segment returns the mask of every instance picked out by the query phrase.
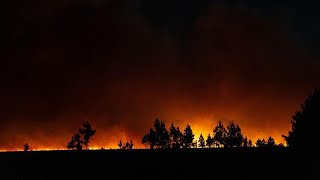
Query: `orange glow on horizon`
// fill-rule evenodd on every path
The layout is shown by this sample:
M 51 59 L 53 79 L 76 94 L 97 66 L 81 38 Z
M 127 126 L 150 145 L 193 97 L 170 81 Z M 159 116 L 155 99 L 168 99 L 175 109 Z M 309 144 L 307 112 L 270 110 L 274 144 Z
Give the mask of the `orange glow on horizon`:
M 99 150 L 103 148 L 104 150 L 113 149 L 118 149 L 118 143 L 121 138 L 122 143 L 124 144 L 132 139 L 134 144 L 134 149 L 142 149 L 149 148 L 140 142 L 142 138 L 144 133 L 141 133 L 141 137 L 132 137 L 122 130 L 123 131 L 118 131 L 116 127 L 111 133 L 114 135 L 109 136 L 108 140 L 105 138 L 109 133 L 102 130 L 100 131 L 97 127 L 97 132 L 95 136 L 92 137 L 89 147 L 90 150 Z M 199 117 L 191 118 L 189 123 L 193 131 L 194 135 L 194 140 L 198 140 L 201 133 L 206 141 L 208 134 L 213 135 L 213 128 L 218 124 L 218 120 L 213 116 L 208 116 L 201 118 Z M 283 131 L 258 131 L 235 121 L 233 121 L 239 125 L 242 131 L 243 135 L 252 140 L 253 146 L 258 138 L 267 140 L 270 135 L 275 139 L 276 144 L 284 143 L 282 144 L 287 145 L 281 135 L 286 134 L 290 127 L 290 123 L 288 126 L 288 129 L 284 129 Z M 64 139 L 64 143 L 58 142 L 55 145 L 54 143 L 49 146 L 43 145 L 34 141 L 28 142 L 31 151 L 40 151 L 63 150 L 67 150 L 64 144 L 66 144 L 70 140 L 71 134 L 64 138 L 59 137 L 59 140 Z M 1 152 L 10 151 L 23 151 L 23 143 L 20 147 L 8 148 L 2 147 L 0 150 Z M 186 121 L 179 121 L 176 123 L 174 122 L 175 126 L 180 128 L 182 133 L 186 125 Z M 171 122 L 165 120 L 166 128 L 169 130 Z M 224 120 L 223 122 L 225 129 L 230 121 L 229 121 Z M 150 128 L 152 127 L 152 123 L 150 123 Z
M 286 145 L 285 141 L 282 137 L 283 134 L 287 134 L 288 130 L 289 132 L 290 123 L 287 130 L 286 128 L 283 132 L 277 131 L 269 131 L 269 130 L 265 132 L 263 131 L 258 131 L 249 127 L 245 126 L 240 123 L 236 123 L 238 122 L 237 121 L 233 121 L 240 126 L 243 136 L 248 138 L 248 141 L 250 138 L 254 146 L 257 139 L 264 139 L 267 141 L 270 136 L 274 138 L 276 144 L 280 144 L 281 143 L 285 145 Z M 193 140 L 198 140 L 200 136 L 201 133 L 206 141 L 208 134 L 213 135 L 213 131 L 214 127 L 218 124 L 218 120 L 214 121 L 211 119 L 215 119 L 211 116 L 210 117 L 204 118 L 196 118 L 191 121 L 195 123 L 189 123 L 195 135 Z M 225 129 L 230 121 L 222 121 L 223 124 Z M 185 126 L 179 126 L 180 128 Z M 197 123 L 197 122 L 201 122 L 202 123 Z

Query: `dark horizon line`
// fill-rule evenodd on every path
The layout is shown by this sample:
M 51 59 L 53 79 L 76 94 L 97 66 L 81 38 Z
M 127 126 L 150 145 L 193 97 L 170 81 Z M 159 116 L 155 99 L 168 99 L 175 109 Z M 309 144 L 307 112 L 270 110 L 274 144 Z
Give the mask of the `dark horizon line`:
M 154 151 L 189 151 L 202 149 L 205 150 L 214 150 L 219 149 L 223 150 L 240 149 L 290 149 L 290 147 L 286 146 L 279 147 L 281 146 L 263 147 L 252 146 L 250 147 L 234 147 L 232 148 L 216 147 L 207 148 L 209 147 L 202 148 L 200 147 L 184 148 L 176 148 L 178 149 L 170 148 L 161 148 L 151 149 L 147 147 L 148 148 L 137 148 L 129 149 L 109 148 L 101 148 L 87 149 L 79 150 L 65 149 L 61 149 L 39 150 L 35 150 L 35 149 L 27 151 L 21 150 L 6 150 L 0 151 L 0 153 L 8 153 L 13 152 L 11 153 L 18 152 L 28 153 L 31 152 L 54 152 L 59 151 L 61 152 L 66 151 L 74 152 L 93 151 L 135 151 L 140 150 L 145 151 L 143 150 Z

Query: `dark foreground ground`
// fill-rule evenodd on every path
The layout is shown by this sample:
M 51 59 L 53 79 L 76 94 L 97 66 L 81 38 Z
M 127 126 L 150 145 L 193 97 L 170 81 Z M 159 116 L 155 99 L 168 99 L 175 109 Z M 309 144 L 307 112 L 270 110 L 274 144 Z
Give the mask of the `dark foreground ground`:
M 192 149 L 175 151 L 171 150 L 164 151 L 154 150 L 95 150 L 76 152 L 78 151 L 47 151 L 13 152 L 6 152 L 0 153 L 0 179 L 39 179 L 43 180 L 48 179 L 53 179 L 57 180 L 64 179 L 74 180 L 81 179 L 169 179 L 298 179 L 300 180 L 319 179 L 320 171 L 316 172 L 318 168 L 313 160 L 308 156 L 300 157 L 286 148 L 276 149 L 246 148 L 240 149 Z

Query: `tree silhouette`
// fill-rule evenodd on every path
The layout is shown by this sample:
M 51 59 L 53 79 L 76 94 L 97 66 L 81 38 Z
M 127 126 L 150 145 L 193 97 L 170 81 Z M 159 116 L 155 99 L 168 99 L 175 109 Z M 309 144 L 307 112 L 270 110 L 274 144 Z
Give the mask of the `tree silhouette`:
M 127 141 L 125 145 L 125 149 L 130 149 L 130 143 Z
M 25 145 L 24 143 L 24 151 L 29 151 L 30 149 L 30 147 L 27 142 Z
M 205 146 L 205 141 L 202 134 L 201 134 L 199 138 L 199 142 L 198 140 L 199 143 L 199 147 L 204 148 Z
M 243 141 L 243 136 L 241 132 L 241 128 L 236 124 L 232 121 L 231 121 L 227 127 L 227 130 L 225 140 L 225 147 L 241 147 L 241 145 Z
M 215 143 L 216 146 L 219 147 L 221 146 L 219 145 L 223 145 L 225 140 L 226 135 L 226 131 L 222 123 L 221 122 L 220 120 L 218 124 L 215 128 L 214 127 L 213 134 L 214 134 L 213 139 Z
M 165 126 L 165 123 L 162 121 L 158 119 L 156 119 L 154 125 L 156 132 L 157 136 L 157 140 L 156 145 L 160 148 L 168 148 L 169 146 L 170 140 L 169 133 Z
M 188 124 L 187 123 L 185 130 L 184 128 L 183 138 L 183 142 L 184 148 L 190 148 L 192 145 L 194 139 L 194 135 L 190 125 Z
M 170 132 L 171 146 L 172 148 L 177 149 L 181 147 L 182 143 L 182 139 L 183 135 L 180 130 L 179 127 L 175 127 L 173 123 L 172 122 L 170 129 L 168 130 L 170 130 L 169 134 Z
M 262 139 L 257 139 L 256 144 L 255 142 L 257 148 L 258 147 L 266 147 L 267 144 L 266 143 L 265 139 L 260 140 Z
M 191 146 L 193 147 L 191 148 L 197 148 L 198 146 L 198 142 L 199 141 L 195 140 L 193 141 Z
M 72 136 L 71 141 L 68 143 L 67 148 L 67 149 L 82 150 L 82 144 L 83 142 L 79 133 L 77 132 L 76 134 Z
M 272 139 L 271 135 L 268 139 L 267 144 L 266 146 L 270 147 L 274 147 L 275 145 L 275 141 L 273 137 Z
M 252 141 L 250 138 L 248 142 L 248 147 L 252 147 L 253 146 Z
M 89 145 L 90 139 L 93 135 L 95 135 L 96 130 L 94 130 L 91 126 L 91 124 L 87 121 L 83 123 L 83 127 L 81 128 L 79 128 L 78 132 L 77 132 L 71 137 L 71 141 L 67 144 L 67 149 L 80 150 L 84 149 L 83 148 L 83 146 L 86 147 L 87 150 Z
M 301 103 L 301 109 L 297 111 L 292 117 L 291 123 L 292 129 L 288 132 L 288 136 L 283 135 L 286 142 L 289 147 L 297 149 L 306 149 L 310 150 L 312 149 L 316 151 L 315 147 L 318 148 L 320 147 L 313 144 L 319 140 L 318 126 L 313 125 L 320 120 L 320 109 L 319 111 L 320 104 L 320 89 L 314 89 L 311 93 L 310 92 L 302 105 Z
M 131 138 L 129 145 L 129 149 L 133 149 L 134 144 L 133 143 L 132 139 Z
M 206 140 L 206 144 L 210 149 L 211 147 L 212 146 L 214 142 L 213 139 L 212 139 L 210 134 L 209 134 Z
M 150 133 L 145 134 L 143 138 L 142 139 L 142 143 L 148 145 L 150 145 L 151 150 L 152 149 L 155 147 L 164 149 L 165 148 L 169 148 L 170 144 L 170 138 L 169 133 L 165 126 L 165 123 L 157 118 L 156 118 L 154 122 L 154 131 L 152 127 L 149 132 Z
M 157 138 L 156 140 L 157 136 L 156 138 L 156 133 L 151 127 L 148 134 L 147 132 L 143 137 L 142 140 L 142 144 L 149 145 L 151 150 L 152 149 L 153 149 L 156 144 Z
M 248 142 L 247 137 L 244 137 L 243 139 L 242 146 L 244 147 L 248 147 Z
M 121 139 L 118 144 L 119 149 L 122 149 L 122 144 L 123 146 Z
M 79 128 L 79 132 L 82 137 L 83 141 L 83 144 L 86 148 L 87 150 L 89 145 L 90 139 L 91 137 L 95 135 L 96 131 L 97 130 L 94 130 L 91 126 L 91 124 L 87 121 L 83 123 L 83 128 Z

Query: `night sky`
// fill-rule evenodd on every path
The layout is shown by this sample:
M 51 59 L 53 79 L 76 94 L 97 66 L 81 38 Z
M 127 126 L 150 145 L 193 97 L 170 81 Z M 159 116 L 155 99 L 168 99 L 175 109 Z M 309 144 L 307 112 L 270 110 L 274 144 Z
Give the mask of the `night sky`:
M 320 54 L 319 37 L 320 28 L 318 7 L 314 1 L 308 0 L 301 1 L 251 0 L 125 0 L 78 0 L 52 1 L 33 0 L 16 3 L 12 1 L 3 3 L 1 8 L 2 26 L 1 30 L 0 79 L 0 149 L 5 150 L 23 149 L 23 143 L 29 143 L 32 149 L 63 149 L 75 132 L 87 119 L 98 132 L 92 139 L 92 147 L 116 147 L 119 140 L 134 140 L 136 147 L 144 147 L 141 143 L 141 138 L 153 124 L 153 120 L 157 117 L 166 122 L 168 127 L 173 121 L 183 129 L 188 122 L 196 134 L 196 139 L 202 132 L 206 138 L 219 120 L 226 123 L 232 120 L 240 125 L 244 134 L 253 140 L 273 136 L 277 143 L 283 142 L 281 135 L 286 134 L 291 127 L 290 123 L 291 117 L 300 106 L 309 91 L 320 86 Z

